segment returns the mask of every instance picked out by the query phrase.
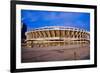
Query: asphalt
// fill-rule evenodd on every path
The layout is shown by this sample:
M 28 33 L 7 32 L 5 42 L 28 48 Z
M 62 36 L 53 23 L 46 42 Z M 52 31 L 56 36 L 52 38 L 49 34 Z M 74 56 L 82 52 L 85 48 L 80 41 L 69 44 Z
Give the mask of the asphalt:
M 74 45 L 60 46 L 45 47 L 39 48 L 40 47 L 28 48 L 22 48 L 21 53 L 21 61 L 22 63 L 33 62 L 40 62 L 55 61 L 61 61 L 76 60 L 85 60 L 90 59 L 90 48 L 89 44 L 84 44 L 86 45 Z

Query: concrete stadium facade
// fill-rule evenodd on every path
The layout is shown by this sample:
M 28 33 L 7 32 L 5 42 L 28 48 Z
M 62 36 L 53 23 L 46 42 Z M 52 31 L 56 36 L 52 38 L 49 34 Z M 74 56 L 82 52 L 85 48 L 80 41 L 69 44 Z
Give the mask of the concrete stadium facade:
M 72 27 L 58 26 L 47 26 L 39 28 L 38 28 L 31 31 L 28 31 L 25 33 L 26 37 L 26 41 L 25 39 L 27 47 L 33 48 L 31 47 L 41 47 L 56 46 L 63 46 L 77 44 L 78 45 L 82 44 L 80 45 L 86 44 L 90 44 L 90 33 L 87 31 L 77 28 Z

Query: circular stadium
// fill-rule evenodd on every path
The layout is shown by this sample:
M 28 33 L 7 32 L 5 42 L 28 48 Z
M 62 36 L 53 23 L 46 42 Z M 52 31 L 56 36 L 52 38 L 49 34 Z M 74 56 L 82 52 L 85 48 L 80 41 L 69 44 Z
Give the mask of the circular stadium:
M 42 47 L 57 46 L 63 46 L 71 45 L 75 44 L 73 45 L 78 44 L 79 46 L 79 44 L 83 45 L 86 44 L 90 44 L 90 36 L 89 32 L 78 28 L 72 27 L 58 26 L 47 26 L 43 27 L 37 28 L 31 31 L 28 31 L 25 33 L 26 37 L 26 41 L 27 47 L 33 48 L 34 47 Z

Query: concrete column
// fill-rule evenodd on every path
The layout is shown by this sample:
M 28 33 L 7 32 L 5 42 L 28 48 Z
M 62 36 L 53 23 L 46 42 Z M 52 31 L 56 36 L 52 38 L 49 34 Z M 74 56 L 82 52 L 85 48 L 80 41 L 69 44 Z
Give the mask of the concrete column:
M 70 31 L 68 30 L 67 36 L 69 39 L 70 35 Z
M 32 37 L 34 40 L 34 32 L 32 32 Z
M 41 32 L 43 36 L 43 38 L 45 38 L 45 34 L 44 31 L 41 31 Z
M 36 34 L 34 30 L 34 38 L 36 38 Z
M 49 38 L 51 36 L 50 33 L 49 29 L 47 32 Z
M 35 33 L 37 39 L 38 37 L 37 31 L 36 30 Z
M 74 32 L 76 31 L 73 31 L 73 37 L 72 35 L 73 39 L 75 37 Z
M 47 37 L 49 36 L 47 34 L 45 30 L 44 32 L 44 36 Z
M 77 31 L 77 35 L 76 33 L 77 36 L 75 37 L 79 39 L 78 36 L 79 35 L 78 32 L 80 31 Z M 77 43 L 78 45 L 78 40 Z
M 48 37 L 47 31 L 45 31 L 46 37 Z
M 29 32 L 29 40 L 31 38 L 31 34 Z
M 37 31 L 37 34 L 38 38 L 41 38 L 41 32 L 39 31 Z
M 83 32 L 80 31 L 80 32 L 79 36 L 80 34 L 79 38 L 80 42 L 79 40 L 79 44 L 81 44 L 81 37 Z
M 59 35 L 59 30 L 56 30 L 56 34 L 58 38 Z
M 73 31 L 73 37 L 72 35 L 73 39 L 75 35 L 74 34 L 75 31 Z
M 58 35 L 59 33 L 59 37 L 61 37 L 61 31 L 60 29 Z
M 65 33 L 66 37 L 68 37 L 68 30 L 66 30 Z
M 52 30 L 53 37 L 55 37 L 55 30 Z
M 40 38 L 40 35 L 38 30 L 37 33 L 38 38 Z
M 76 38 L 78 38 L 78 31 L 76 31 Z
M 44 31 L 40 31 L 41 33 L 41 37 L 44 38 L 44 34 L 42 32 Z
M 69 36 L 71 39 L 71 31 L 69 31 Z

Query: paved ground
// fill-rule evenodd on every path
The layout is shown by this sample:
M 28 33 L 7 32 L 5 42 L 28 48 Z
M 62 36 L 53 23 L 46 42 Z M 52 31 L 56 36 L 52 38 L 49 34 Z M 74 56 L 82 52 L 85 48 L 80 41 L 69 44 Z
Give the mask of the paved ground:
M 22 48 L 22 59 L 21 57 L 23 63 L 24 62 L 44 62 L 47 61 L 45 62 L 50 61 L 59 61 L 63 60 L 61 61 L 65 60 L 63 61 L 67 60 L 65 61 L 70 60 L 83 60 L 91 58 L 90 57 L 90 49 L 89 45 L 72 45 L 68 46 L 57 46 L 53 47 L 55 46 L 51 47 L 37 48 L 38 47 L 32 48 Z

